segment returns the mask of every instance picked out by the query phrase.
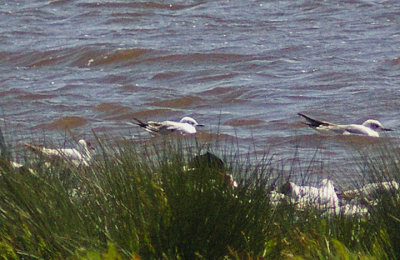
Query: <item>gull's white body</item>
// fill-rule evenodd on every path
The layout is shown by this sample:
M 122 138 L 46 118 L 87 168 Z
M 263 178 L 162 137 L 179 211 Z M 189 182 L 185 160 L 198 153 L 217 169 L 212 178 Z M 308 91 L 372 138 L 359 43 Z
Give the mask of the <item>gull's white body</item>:
M 300 186 L 292 182 L 289 182 L 292 197 L 295 199 L 296 203 L 302 204 L 300 206 L 312 205 L 317 206 L 321 205 L 325 205 L 326 207 L 335 208 L 339 206 L 339 200 L 334 187 L 332 181 L 327 179 L 323 179 L 319 188 L 311 186 Z
M 153 134 L 161 134 L 163 135 L 175 132 L 182 134 L 193 134 L 197 133 L 196 126 L 204 126 L 202 125 L 197 123 L 197 121 L 192 118 L 188 117 L 183 117 L 179 122 L 173 121 L 163 121 L 161 122 L 149 121 L 146 123 L 141 121 L 137 119 L 134 119 L 137 121 L 136 125 L 138 125 L 144 129 L 145 130 Z
M 91 151 L 88 149 L 93 149 L 90 144 L 85 141 L 86 140 L 80 139 L 76 147 L 77 148 L 60 148 L 56 149 L 48 148 L 37 146 L 30 144 L 25 144 L 25 146 L 38 153 L 45 155 L 45 157 L 62 159 L 72 164 L 77 167 L 81 165 L 85 166 L 89 166 L 90 160 L 91 162 L 92 156 Z
M 297 114 L 303 117 L 307 120 L 309 126 L 317 130 L 331 132 L 339 134 L 348 135 L 353 134 L 357 135 L 361 135 L 375 137 L 379 137 L 379 133 L 382 131 L 393 131 L 390 129 L 384 128 L 380 122 L 376 120 L 371 119 L 367 120 L 361 125 L 357 124 L 352 124 L 344 125 L 331 123 L 326 121 L 322 121 L 311 118 L 301 113 Z

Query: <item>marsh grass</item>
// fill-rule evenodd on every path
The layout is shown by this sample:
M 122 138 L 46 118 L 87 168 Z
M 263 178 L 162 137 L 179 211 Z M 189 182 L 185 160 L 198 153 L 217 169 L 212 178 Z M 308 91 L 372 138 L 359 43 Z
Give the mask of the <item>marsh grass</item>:
M 400 190 L 392 181 L 400 184 L 400 150 L 388 141 L 372 147 L 372 151 L 368 150 L 359 153 L 360 160 L 359 171 L 365 174 L 359 178 L 363 181 L 378 183 L 389 182 L 389 188 L 383 189 L 383 188 L 375 190 L 370 196 L 376 198 L 373 204 L 369 205 L 369 210 L 371 213 L 371 217 L 369 220 L 371 224 L 371 229 L 375 233 L 379 243 L 388 257 L 391 259 L 400 259 Z
M 19 258 L 36 259 L 140 259 L 368 259 L 399 259 L 399 223 L 400 215 L 398 194 L 393 191 L 383 194 L 377 194 L 378 200 L 376 206 L 370 206 L 370 215 L 366 217 L 325 214 L 324 209 L 307 208 L 299 211 L 290 200 L 284 200 L 278 205 L 272 204 L 270 192 L 282 182 L 283 166 L 275 162 L 269 154 L 262 156 L 259 163 L 252 162 L 249 156 L 239 156 L 230 143 L 223 147 L 206 144 L 192 138 L 160 139 L 135 143 L 126 140 L 115 142 L 97 136 L 97 155 L 91 167 L 76 168 L 57 160 L 47 164 L 45 158 L 26 153 L 26 166 L 19 169 L 11 168 L 9 160 L 8 146 L 2 140 L 0 167 L 0 255 L 7 259 Z M 364 154 L 359 168 L 386 179 L 398 178 L 398 154 L 382 149 L 381 155 L 372 157 Z M 224 159 L 225 166 L 217 167 L 206 160 L 193 161 L 195 157 L 209 151 Z M 233 174 L 239 184 L 235 189 L 222 177 L 227 173 Z

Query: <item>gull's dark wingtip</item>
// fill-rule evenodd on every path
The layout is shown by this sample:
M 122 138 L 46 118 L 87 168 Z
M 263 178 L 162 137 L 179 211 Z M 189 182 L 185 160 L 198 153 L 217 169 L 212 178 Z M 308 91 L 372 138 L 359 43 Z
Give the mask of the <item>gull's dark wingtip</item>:
M 302 113 L 297 113 L 297 115 L 302 117 L 308 120 L 315 120 L 306 115 Z
M 308 121 L 307 125 L 311 127 L 317 127 L 322 125 L 326 125 L 329 123 L 318 120 L 312 118 L 302 113 L 296 113 L 300 116 L 304 118 Z
M 141 127 L 145 127 L 149 124 L 143 122 L 143 121 L 140 120 L 136 118 L 132 118 L 132 119 L 137 122 L 135 122 L 133 123 Z

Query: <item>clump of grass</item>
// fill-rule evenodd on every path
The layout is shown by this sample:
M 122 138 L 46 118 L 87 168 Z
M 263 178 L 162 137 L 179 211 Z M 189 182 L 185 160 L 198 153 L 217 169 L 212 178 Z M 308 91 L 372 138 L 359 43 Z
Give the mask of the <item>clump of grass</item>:
M 361 173 L 365 173 L 360 177 L 364 181 L 375 183 L 385 183 L 387 186 L 378 187 L 368 196 L 375 198 L 371 202 L 371 198 L 361 198 L 369 202 L 368 208 L 371 214 L 370 222 L 371 228 L 375 234 L 386 256 L 390 259 L 396 259 L 400 258 L 400 190 L 399 186 L 400 180 L 400 151 L 391 143 L 387 142 L 383 142 L 372 147 L 372 151 L 368 150 L 364 151 L 359 154 L 360 162 L 359 167 Z M 355 185 L 359 185 L 357 182 Z
M 125 259 L 139 257 L 145 259 L 180 259 L 266 258 L 270 259 L 291 258 L 347 259 L 358 258 L 395 258 L 400 256 L 397 247 L 398 235 L 399 206 L 397 196 L 393 192 L 379 198 L 377 206 L 370 209 L 370 216 L 364 217 L 326 214 L 322 209 L 307 208 L 299 211 L 289 200 L 283 200 L 280 204 L 272 203 L 270 194 L 279 182 L 283 167 L 276 166 L 271 158 L 265 155 L 259 164 L 254 164 L 246 157 L 242 159 L 234 152 L 229 153 L 225 146 L 222 153 L 219 148 L 200 143 L 195 139 L 160 139 L 154 143 L 108 142 L 98 136 L 98 155 L 91 166 L 76 168 L 62 162 L 54 162 L 49 166 L 44 162 L 44 158 L 28 156 L 26 167 L 18 169 L 12 168 L 6 155 L 0 162 L 0 255 L 5 258 L 54 258 Z M 225 164 L 215 163 L 195 157 L 209 151 L 224 159 Z M 239 186 L 235 189 L 224 177 L 233 173 Z M 373 162 L 364 157 L 364 167 Z
M 221 176 L 226 169 L 216 168 L 206 162 L 198 161 L 195 168 L 187 169 L 187 165 L 196 154 L 192 154 L 197 148 L 182 147 L 182 143 L 166 143 L 164 147 L 157 146 L 151 151 L 147 150 L 147 156 L 143 157 L 142 153 L 131 146 L 120 146 L 114 156 L 107 156 L 102 159 L 103 165 L 99 165 L 96 170 L 91 172 L 97 176 L 89 176 L 88 180 L 96 179 L 101 180 L 98 184 L 86 180 L 87 189 L 97 198 L 90 198 L 85 204 L 95 201 L 112 211 L 101 215 L 109 217 L 104 220 L 109 235 L 126 253 L 134 251 L 145 258 L 180 257 L 185 259 L 198 257 L 211 258 L 220 258 L 229 254 L 229 250 L 240 252 L 244 251 L 253 252 L 262 251 L 267 221 L 272 214 L 272 210 L 268 203 L 268 195 L 265 181 L 269 178 L 258 178 L 260 183 L 244 183 L 239 189 L 233 189 Z M 121 228 L 130 231 L 128 239 L 125 232 L 121 232 Z M 260 239 L 255 239 L 254 235 L 258 235 Z

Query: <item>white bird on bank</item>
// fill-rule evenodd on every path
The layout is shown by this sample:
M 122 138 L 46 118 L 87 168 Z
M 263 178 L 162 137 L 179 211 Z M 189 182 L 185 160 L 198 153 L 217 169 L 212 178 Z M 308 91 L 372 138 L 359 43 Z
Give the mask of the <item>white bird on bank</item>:
M 327 179 L 321 179 L 321 187 L 305 186 L 300 186 L 292 182 L 290 182 L 282 187 L 285 191 L 284 193 L 288 193 L 294 198 L 296 203 L 302 208 L 306 206 L 324 206 L 328 208 L 335 208 L 339 207 L 339 199 L 337 195 L 332 181 Z
M 78 141 L 76 148 L 61 148 L 55 149 L 38 146 L 26 143 L 25 146 L 35 152 L 43 155 L 52 159 L 62 159 L 72 164 L 77 167 L 81 165 L 85 166 L 89 166 L 90 162 L 92 158 L 92 151 L 94 149 L 90 142 L 86 141 L 82 139 Z
M 136 118 L 133 119 L 138 123 L 133 123 L 143 128 L 145 130 L 153 134 L 168 134 L 174 132 L 176 132 L 182 134 L 194 134 L 198 131 L 196 131 L 196 127 L 200 127 L 205 125 L 199 124 L 198 125 L 197 121 L 190 117 L 183 117 L 179 122 L 171 121 L 163 121 L 161 122 L 149 121 L 146 123 Z
M 400 190 L 400 185 L 398 182 L 394 181 L 383 181 L 385 182 L 371 183 L 367 184 L 357 189 L 344 191 L 342 194 L 343 198 L 348 200 L 359 199 L 367 201 L 372 201 L 376 199 L 384 193 L 387 192 L 393 192 L 398 193 Z
M 354 124 L 342 125 L 331 123 L 326 121 L 322 121 L 311 118 L 299 112 L 298 115 L 304 117 L 307 121 L 307 125 L 317 130 L 326 131 L 345 135 L 349 135 L 351 134 L 368 136 L 375 137 L 379 137 L 379 133 L 383 131 L 392 131 L 392 129 L 384 128 L 380 122 L 376 120 L 371 119 L 367 120 L 362 124 Z

